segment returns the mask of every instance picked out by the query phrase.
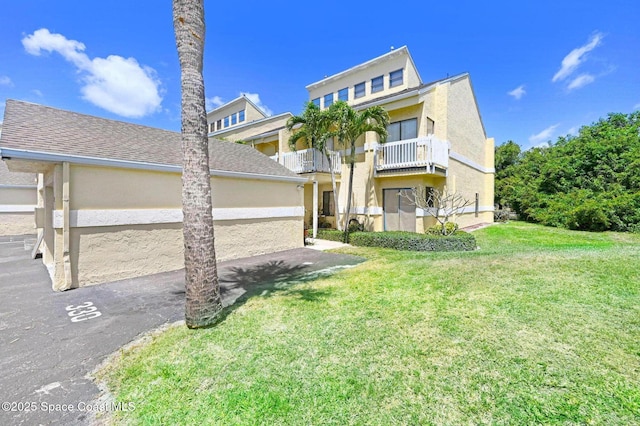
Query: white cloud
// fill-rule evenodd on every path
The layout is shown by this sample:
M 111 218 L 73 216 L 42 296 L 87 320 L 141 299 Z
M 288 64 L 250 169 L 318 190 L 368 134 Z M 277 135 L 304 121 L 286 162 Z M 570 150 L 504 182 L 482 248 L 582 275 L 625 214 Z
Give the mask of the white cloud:
M 509 92 L 507 92 L 507 94 L 513 97 L 517 100 L 521 99 L 526 93 L 526 91 L 524 89 L 525 85 L 521 85 Z
M 572 90 L 580 88 L 589 84 L 595 81 L 595 77 L 589 74 L 584 73 L 580 75 L 574 79 L 568 84 L 567 88 L 568 90 Z
M 529 137 L 529 142 L 534 143 L 539 143 L 548 141 L 552 136 L 554 133 L 556 129 L 560 124 L 559 122 L 558 124 L 552 125 L 546 128 L 540 132 L 536 134 Z
M 562 61 L 561 67 L 552 78 L 552 82 L 562 81 L 573 73 L 579 66 L 582 63 L 586 60 L 586 54 L 594 49 L 601 44 L 604 34 L 600 33 L 595 33 L 590 39 L 588 43 L 571 51 Z
M 636 103 L 638 104 L 634 105 L 633 109 L 635 110 L 640 109 L 640 103 Z
M 267 106 L 262 103 L 260 99 L 260 95 L 256 93 L 242 92 L 239 94 L 246 97 L 258 107 L 265 113 L 265 115 L 269 116 L 273 115 L 273 111 Z
M 575 127 L 571 127 L 567 132 L 569 135 L 576 136 L 579 134 L 579 127 L 577 126 L 573 126 Z
M 39 90 L 37 89 L 33 89 L 31 92 L 35 94 L 35 95 L 39 97 L 43 97 L 43 93 Z
M 206 108 L 207 112 L 208 111 L 212 110 L 224 104 L 224 102 L 222 98 L 218 96 L 215 96 L 211 98 L 205 98 Z
M 6 86 L 13 87 L 13 83 L 11 79 L 7 76 L 3 75 L 0 75 L 0 86 Z
M 84 99 L 108 111 L 125 117 L 138 118 L 151 114 L 160 110 L 162 99 L 159 92 L 160 83 L 156 76 L 156 72 L 152 68 L 140 65 L 135 58 L 125 58 L 115 55 L 111 55 L 106 58 L 95 58 L 91 59 L 84 53 L 85 45 L 78 41 L 68 39 L 60 34 L 51 34 L 48 29 L 44 28 L 38 30 L 22 39 L 22 43 L 27 53 L 38 57 L 44 51 L 58 53 L 78 68 L 82 75 L 82 86 L 81 90 Z

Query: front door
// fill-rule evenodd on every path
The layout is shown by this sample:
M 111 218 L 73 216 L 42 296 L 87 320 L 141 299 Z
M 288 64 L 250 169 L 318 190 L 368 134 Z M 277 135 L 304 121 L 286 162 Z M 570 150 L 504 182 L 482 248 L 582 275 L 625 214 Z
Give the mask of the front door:
M 384 228 L 385 231 L 401 231 L 416 232 L 416 210 L 415 203 L 411 200 L 412 194 L 412 190 L 408 188 L 402 188 L 400 189 L 383 189 Z

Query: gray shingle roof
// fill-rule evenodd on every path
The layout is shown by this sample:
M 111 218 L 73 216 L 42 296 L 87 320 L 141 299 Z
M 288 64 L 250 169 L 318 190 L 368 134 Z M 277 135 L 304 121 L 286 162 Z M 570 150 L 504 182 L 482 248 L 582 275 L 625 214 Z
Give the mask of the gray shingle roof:
M 7 100 L 6 105 L 2 133 L 0 137 L 0 148 L 15 149 L 37 152 L 114 160 L 118 160 L 177 166 L 182 166 L 181 137 L 179 133 L 61 110 L 41 105 L 14 100 Z M 273 160 L 249 146 L 216 140 L 209 143 L 210 157 L 210 169 L 215 170 L 288 177 L 297 177 L 297 175 Z
M 4 161 L 0 161 L 0 185 L 10 185 L 31 186 L 35 186 L 37 182 L 36 178 L 36 174 L 32 173 L 28 173 L 10 172 L 7 167 Z

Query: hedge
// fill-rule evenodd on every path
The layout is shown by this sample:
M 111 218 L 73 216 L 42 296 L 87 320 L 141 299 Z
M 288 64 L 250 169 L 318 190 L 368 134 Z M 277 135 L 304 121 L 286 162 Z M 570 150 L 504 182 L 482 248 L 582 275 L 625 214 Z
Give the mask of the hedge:
M 446 236 L 438 235 L 421 234 L 408 232 L 392 231 L 388 232 L 356 232 L 349 234 L 349 242 L 353 245 L 357 246 L 390 248 L 399 250 L 422 251 L 470 251 L 476 249 L 476 240 L 472 235 L 463 231 L 458 231 L 451 235 Z M 318 238 L 336 241 L 342 241 L 343 232 L 335 230 L 318 230 Z

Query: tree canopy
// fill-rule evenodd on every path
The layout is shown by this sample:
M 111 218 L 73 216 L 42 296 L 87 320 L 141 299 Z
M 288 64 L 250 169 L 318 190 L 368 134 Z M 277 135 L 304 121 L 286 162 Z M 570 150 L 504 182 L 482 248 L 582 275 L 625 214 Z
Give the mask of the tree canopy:
M 625 231 L 640 231 L 640 111 L 629 114 L 615 113 L 589 126 L 582 127 L 578 135 L 561 137 L 547 148 L 535 148 L 519 153 L 519 147 L 510 141 L 496 148 L 496 203 L 510 206 L 524 219 L 548 225 L 579 230 L 602 231 L 606 230 Z

